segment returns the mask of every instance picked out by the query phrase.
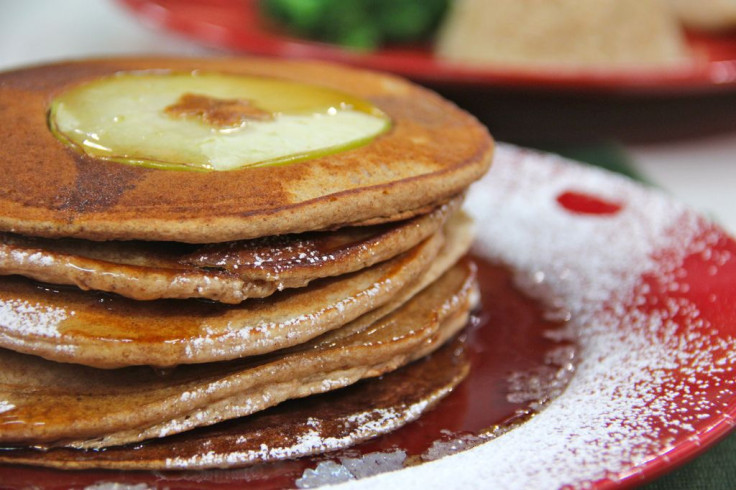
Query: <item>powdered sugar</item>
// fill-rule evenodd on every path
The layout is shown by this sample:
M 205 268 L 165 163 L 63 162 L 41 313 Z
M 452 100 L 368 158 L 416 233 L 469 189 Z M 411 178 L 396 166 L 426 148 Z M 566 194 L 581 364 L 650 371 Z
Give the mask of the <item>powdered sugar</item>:
M 62 308 L 30 303 L 21 299 L 5 299 L 0 302 L 0 324 L 4 325 L 7 329 L 16 332 L 20 332 L 25 335 L 31 335 L 48 338 L 60 337 L 59 327 L 61 323 L 73 314 Z
M 578 339 L 581 361 L 565 392 L 529 421 L 495 439 L 464 452 L 398 472 L 347 483 L 351 488 L 524 488 L 586 487 L 601 478 L 616 478 L 638 473 L 641 465 L 691 437 L 695 431 L 730 423 L 736 392 L 736 340 L 720 331 L 713 319 L 723 313 L 707 305 L 725 301 L 720 295 L 725 286 L 694 295 L 690 289 L 701 282 L 687 264 L 694 254 L 712 278 L 735 259 L 729 251 L 717 245 L 725 240 L 720 232 L 673 200 L 610 174 L 568 164 L 563 160 L 501 145 L 492 171 L 471 193 L 467 202 L 479 221 L 478 254 L 506 263 L 518 270 L 518 283 L 549 303 L 556 313 L 570 316 L 570 329 Z M 603 216 L 570 213 L 557 204 L 556 197 L 566 191 L 584 192 L 624 205 L 618 212 Z
M 100 482 L 84 487 L 84 490 L 149 490 L 152 488 L 147 485 L 142 483 L 138 484 L 130 484 L 111 482 Z
M 406 458 L 406 452 L 399 450 L 389 452 L 381 452 L 369 453 L 356 458 L 346 457 L 341 457 L 339 463 L 331 460 L 320 462 L 314 470 L 306 469 L 302 477 L 296 480 L 297 488 L 313 488 L 362 478 L 403 468 Z

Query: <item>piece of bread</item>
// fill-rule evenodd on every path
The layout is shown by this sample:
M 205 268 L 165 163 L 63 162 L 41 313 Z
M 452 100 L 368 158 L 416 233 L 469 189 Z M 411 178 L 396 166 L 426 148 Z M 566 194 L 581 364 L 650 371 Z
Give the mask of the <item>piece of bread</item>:
M 685 26 L 694 29 L 706 31 L 719 31 L 731 29 L 736 29 L 736 0 L 668 0 L 676 14 Z
M 474 64 L 565 68 L 593 67 L 598 68 L 664 66 L 674 65 L 687 59 L 687 51 L 679 25 L 666 3 L 660 0 L 596 0 L 582 2 L 578 0 L 456 0 L 440 33 L 437 44 L 437 53 L 443 58 Z

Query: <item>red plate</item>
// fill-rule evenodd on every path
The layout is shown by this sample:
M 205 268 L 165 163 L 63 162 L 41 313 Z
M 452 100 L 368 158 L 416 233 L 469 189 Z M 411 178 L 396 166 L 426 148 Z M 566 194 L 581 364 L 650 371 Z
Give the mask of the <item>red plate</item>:
M 500 488 L 608 488 L 633 485 L 653 478 L 696 456 L 733 429 L 736 405 L 736 243 L 719 228 L 664 194 L 603 171 L 582 166 L 554 157 L 501 144 L 491 173 L 472 187 L 467 206 L 479 222 L 475 253 L 480 259 L 480 276 L 484 305 L 470 333 L 471 376 L 431 412 L 401 430 L 349 451 L 351 456 L 400 448 L 418 455 L 437 442 L 457 438 L 475 443 L 483 428 L 521 418 L 536 396 L 535 382 L 570 384 L 536 416 L 488 442 L 434 461 L 348 483 L 349 488 L 484 488 L 490 481 Z M 0 482 L 9 487 L 66 488 L 113 482 L 171 488 L 221 488 L 248 484 L 255 488 L 291 487 L 304 470 L 316 467 L 320 457 L 242 470 L 177 473 L 65 472 L 8 466 L 0 468 Z M 570 337 L 578 344 L 573 377 L 566 368 Z M 544 322 L 529 295 L 547 305 Z M 508 266 L 511 276 L 487 264 L 492 262 Z
M 516 284 L 556 309 L 558 318 L 564 318 L 579 347 L 577 369 L 565 392 L 529 421 L 490 442 L 434 462 L 356 482 L 348 488 L 484 488 L 610 488 L 635 485 L 651 479 L 696 456 L 733 429 L 736 408 L 736 243 L 716 226 L 661 193 L 607 172 L 575 165 L 556 157 L 502 145 L 489 175 L 472 189 L 468 202 L 478 221 L 477 254 L 509 265 L 516 273 Z
M 567 71 L 469 68 L 443 61 L 435 57 L 427 46 L 384 49 L 376 52 L 365 54 L 348 51 L 326 44 L 293 38 L 279 31 L 259 17 L 255 0 L 120 0 L 138 16 L 162 29 L 179 33 L 212 46 L 256 54 L 286 57 L 327 59 L 400 74 L 429 85 L 463 85 L 496 87 L 520 86 L 598 91 L 635 92 L 716 92 L 736 88 L 736 36 L 689 36 L 688 41 L 696 54 L 697 62 L 675 69 L 624 71 L 597 70 Z

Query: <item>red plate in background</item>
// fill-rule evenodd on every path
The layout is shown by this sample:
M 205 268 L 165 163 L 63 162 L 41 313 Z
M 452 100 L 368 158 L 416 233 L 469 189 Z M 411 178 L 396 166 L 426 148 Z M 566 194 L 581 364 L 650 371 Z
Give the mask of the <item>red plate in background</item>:
M 148 23 L 165 30 L 178 33 L 211 46 L 247 53 L 295 58 L 321 58 L 396 73 L 429 85 L 462 85 L 495 87 L 520 86 L 553 89 L 569 89 L 602 92 L 667 93 L 732 91 L 736 86 L 736 35 L 713 36 L 691 35 L 687 38 L 699 61 L 677 69 L 663 69 L 635 71 L 603 70 L 570 71 L 468 68 L 442 61 L 435 57 L 427 46 L 383 49 L 372 53 L 356 53 L 323 43 L 306 41 L 289 36 L 270 25 L 257 14 L 257 0 L 119 0 L 137 16 Z

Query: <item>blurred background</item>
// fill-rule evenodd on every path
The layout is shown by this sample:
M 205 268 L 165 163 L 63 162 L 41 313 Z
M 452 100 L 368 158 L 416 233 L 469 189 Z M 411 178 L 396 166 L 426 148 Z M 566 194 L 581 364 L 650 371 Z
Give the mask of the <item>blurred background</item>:
M 76 58 L 129 54 L 195 56 L 252 54 L 321 58 L 395 72 L 442 93 L 486 123 L 496 139 L 550 151 L 613 170 L 666 190 L 720 223 L 732 235 L 736 234 L 736 23 L 736 0 L 599 0 L 595 2 L 526 0 L 500 2 L 485 0 L 407 0 L 372 0 L 368 10 L 365 0 L 264 0 L 262 5 L 246 0 L 26 0 L 0 2 L 0 69 L 11 69 L 44 62 Z M 651 484 L 651 488 L 736 488 L 736 437 L 732 437 L 690 465 Z

